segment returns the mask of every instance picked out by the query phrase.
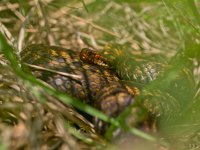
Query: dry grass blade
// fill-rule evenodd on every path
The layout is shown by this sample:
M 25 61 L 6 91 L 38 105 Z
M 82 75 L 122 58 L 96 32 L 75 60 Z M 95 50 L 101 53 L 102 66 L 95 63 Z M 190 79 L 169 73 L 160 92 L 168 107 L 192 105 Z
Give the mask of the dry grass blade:
M 3 25 L 0 21 L 0 30 L 3 35 L 5 35 L 5 37 L 6 37 L 9 44 L 13 46 L 14 46 L 15 40 L 11 33 L 10 32 L 6 27 L 7 26 Z
M 78 75 L 71 74 L 64 72 L 62 72 L 50 69 L 39 66 L 34 65 L 25 63 L 23 64 L 25 65 L 35 69 L 46 71 L 50 72 L 64 76 L 69 77 L 76 80 L 80 80 L 82 78 Z
M 116 37 L 119 38 L 121 37 L 118 35 L 118 34 L 111 31 L 100 26 L 95 24 L 92 22 L 86 20 L 80 17 L 73 15 L 70 16 L 75 19 L 83 22 L 90 25 L 96 29 L 100 30 L 101 31 Z

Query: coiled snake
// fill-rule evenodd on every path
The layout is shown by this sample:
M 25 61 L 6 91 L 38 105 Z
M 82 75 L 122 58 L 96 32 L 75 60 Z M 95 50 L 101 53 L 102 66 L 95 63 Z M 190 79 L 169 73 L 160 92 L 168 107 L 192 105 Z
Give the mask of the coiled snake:
M 41 67 L 78 76 L 80 78 L 75 78 L 72 76 L 67 76 L 46 70 L 39 70 L 31 68 L 36 77 L 39 78 L 59 90 L 77 98 L 90 105 L 93 106 L 101 111 L 105 114 L 110 117 L 117 117 L 127 106 L 131 104 L 134 100 L 135 95 L 137 95 L 137 89 L 131 88 L 123 84 L 115 73 L 109 69 L 107 64 L 102 57 L 95 52 L 89 51 L 87 49 L 83 49 L 81 53 L 77 51 L 60 47 L 54 46 L 50 46 L 39 44 L 34 44 L 36 45 L 31 45 L 25 48 L 21 53 L 22 62 L 32 65 L 36 65 Z M 100 133 L 104 133 L 108 125 L 97 118 L 93 118 L 93 122 L 97 131 Z

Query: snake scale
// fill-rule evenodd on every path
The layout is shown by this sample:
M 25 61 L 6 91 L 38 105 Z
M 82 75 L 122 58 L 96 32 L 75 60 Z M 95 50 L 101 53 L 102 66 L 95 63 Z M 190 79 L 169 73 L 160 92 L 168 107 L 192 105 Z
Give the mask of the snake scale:
M 123 84 L 118 76 L 114 72 L 110 70 L 103 58 L 97 53 L 84 49 L 80 52 L 75 50 L 62 48 L 57 46 L 50 46 L 39 44 L 35 44 L 26 47 L 21 53 L 21 58 L 22 62 L 27 64 L 34 65 L 57 71 L 79 76 L 79 80 L 70 76 L 64 76 L 61 74 L 50 72 L 47 70 L 39 70 L 30 68 L 36 77 L 46 82 L 58 90 L 66 93 L 77 98 L 101 111 L 106 115 L 110 117 L 116 117 L 129 105 L 134 102 L 134 98 L 137 94 L 137 89 L 129 87 Z M 97 118 L 93 117 L 93 122 L 96 130 L 100 133 L 104 133 L 108 125 Z

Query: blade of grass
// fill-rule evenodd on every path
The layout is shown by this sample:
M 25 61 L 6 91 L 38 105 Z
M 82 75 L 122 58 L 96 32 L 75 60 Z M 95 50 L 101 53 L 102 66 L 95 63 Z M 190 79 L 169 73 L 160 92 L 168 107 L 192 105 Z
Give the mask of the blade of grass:
M 73 127 L 67 123 L 65 125 L 65 129 L 66 127 L 68 131 L 78 139 L 79 139 L 88 144 L 93 145 L 91 144 L 96 145 L 102 146 L 103 145 L 101 144 L 106 145 L 105 141 L 101 140 L 102 141 L 98 140 L 95 140 L 91 138 L 86 135 L 83 134 Z
M 175 15 L 175 11 L 173 11 L 173 4 L 172 4 L 167 0 L 162 0 L 163 4 L 165 5 L 166 9 L 167 10 L 169 15 L 173 18 L 174 21 L 172 22 L 174 25 L 174 26 L 178 32 L 178 34 L 180 42 L 181 49 L 185 49 L 184 34 L 184 30 L 183 32 L 182 28 L 179 18 L 178 19 Z
M 132 109 L 133 108 L 135 104 L 132 105 L 131 104 L 128 108 L 127 106 L 127 109 L 118 116 L 116 120 L 120 123 L 121 130 L 122 129 L 126 131 L 128 131 L 134 135 L 135 135 L 144 139 L 151 141 L 155 141 L 156 139 L 152 136 L 146 133 L 135 128 L 131 127 L 126 124 L 126 120 L 127 116 L 131 113 Z M 109 140 L 113 139 L 112 138 L 113 133 L 116 129 L 116 126 L 111 125 L 108 129 L 106 133 L 105 132 L 105 137 Z
M 187 0 L 187 4 L 188 3 L 190 7 L 189 7 L 193 13 L 193 14 L 196 19 L 196 20 L 200 26 L 200 16 L 199 11 L 198 11 L 196 6 L 194 0 Z
M 82 3 L 84 7 L 88 14 L 88 12 L 89 12 L 87 7 L 84 1 L 85 0 L 81 0 Z
M 5 145 L 1 142 L 0 143 L 0 150 L 6 150 L 6 149 Z

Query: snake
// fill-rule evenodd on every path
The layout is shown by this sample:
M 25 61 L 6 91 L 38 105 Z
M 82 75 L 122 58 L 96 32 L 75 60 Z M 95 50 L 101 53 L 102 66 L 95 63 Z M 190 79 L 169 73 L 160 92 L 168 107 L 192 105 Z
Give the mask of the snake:
M 52 46 L 40 44 L 32 44 L 23 49 L 20 54 L 22 63 L 26 64 L 33 65 L 44 68 L 43 70 L 35 68 L 29 67 L 33 74 L 37 78 L 42 80 L 50 85 L 56 89 L 69 95 L 79 99 L 83 102 L 92 106 L 99 110 L 109 117 L 116 117 L 120 115 L 126 108 L 128 106 L 134 102 L 136 97 L 138 93 L 137 88 L 131 88 L 123 83 L 116 73 L 109 69 L 108 65 L 101 55 L 96 52 L 86 48 L 81 51 L 76 50 L 72 49 L 67 49 L 62 47 L 56 46 Z M 109 125 L 96 117 L 93 117 L 92 121 L 94 125 L 97 132 L 104 134 Z M 57 72 L 61 72 L 70 74 L 72 76 L 67 76 Z M 78 75 L 78 78 L 73 77 Z M 48 71 L 53 70 L 55 71 Z

